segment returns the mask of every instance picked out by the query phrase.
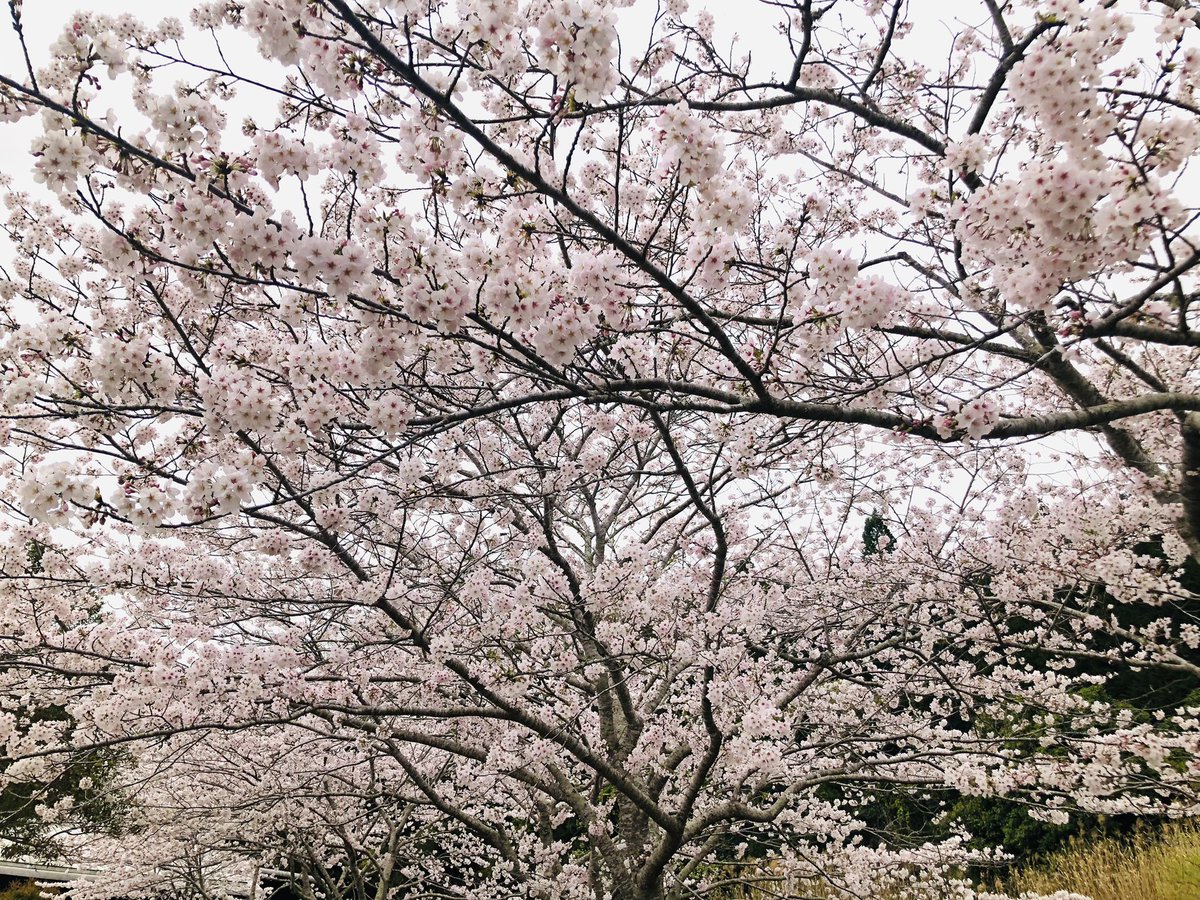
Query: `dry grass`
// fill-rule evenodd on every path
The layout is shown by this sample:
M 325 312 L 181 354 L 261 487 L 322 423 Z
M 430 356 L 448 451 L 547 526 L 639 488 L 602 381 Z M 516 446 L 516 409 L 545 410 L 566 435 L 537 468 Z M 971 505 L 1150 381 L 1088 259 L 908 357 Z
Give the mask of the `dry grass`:
M 14 880 L 0 891 L 0 900 L 41 900 L 43 894 L 50 893 L 58 893 L 57 889 L 50 887 L 43 887 L 33 880 Z
M 1141 831 L 1124 840 L 1108 839 L 1076 844 L 1050 857 L 1038 866 L 1019 871 L 1004 881 L 1003 887 L 1015 896 L 1023 891 L 1047 894 L 1062 890 L 1091 897 L 1095 900 L 1197 900 L 1200 896 L 1200 828 L 1193 826 L 1175 826 L 1160 832 Z

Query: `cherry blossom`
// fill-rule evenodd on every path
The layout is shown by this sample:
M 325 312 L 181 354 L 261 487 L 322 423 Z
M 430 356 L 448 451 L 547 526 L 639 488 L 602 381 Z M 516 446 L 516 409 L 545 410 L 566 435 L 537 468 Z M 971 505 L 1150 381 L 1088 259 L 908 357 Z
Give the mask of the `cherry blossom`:
M 78 900 L 268 890 L 282 880 L 307 900 L 425 896 L 681 899 L 765 886 L 784 895 L 984 899 L 961 873 L 1010 861 L 972 836 L 963 798 L 1013 802 L 1049 824 L 1089 815 L 1194 816 L 1200 769 L 1200 633 L 1195 596 L 1200 537 L 1196 157 L 1200 33 L 1187 3 L 969 3 L 947 24 L 897 2 L 698 11 L 686 2 L 217 0 L 180 22 L 78 13 L 49 48 L 29 45 L 14 4 L 14 52 L 0 71 L 0 118 L 29 148 L 30 184 L 3 179 L 6 254 L 0 274 L 0 731 L 2 784 L 31 790 L 29 813 L 66 859 L 104 870 L 71 892 Z M 881 802 L 909 803 L 914 816 L 880 822 Z M 47 791 L 57 778 L 78 779 L 70 803 Z

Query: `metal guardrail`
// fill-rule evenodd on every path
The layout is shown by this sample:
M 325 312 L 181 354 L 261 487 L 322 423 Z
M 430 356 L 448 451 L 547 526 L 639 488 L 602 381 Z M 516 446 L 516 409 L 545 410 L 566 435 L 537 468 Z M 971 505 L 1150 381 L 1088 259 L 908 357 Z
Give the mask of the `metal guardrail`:
M 80 880 L 87 881 L 95 880 L 100 876 L 99 870 L 57 865 L 20 863 L 0 859 L 0 875 L 25 878 L 41 881 L 67 882 Z
M 28 879 L 44 882 L 96 881 L 101 875 L 101 870 L 96 869 L 61 865 L 24 863 L 0 859 L 0 875 Z M 239 885 L 225 890 L 228 895 L 234 897 L 248 897 L 251 893 L 248 886 Z M 282 870 L 268 869 L 260 869 L 259 874 L 286 880 L 291 874 Z

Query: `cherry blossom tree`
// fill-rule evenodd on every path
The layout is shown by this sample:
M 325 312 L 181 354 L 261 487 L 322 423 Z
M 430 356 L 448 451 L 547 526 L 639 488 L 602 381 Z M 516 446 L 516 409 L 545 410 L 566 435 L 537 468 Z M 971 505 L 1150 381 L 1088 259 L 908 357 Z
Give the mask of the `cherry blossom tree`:
M 129 820 L 111 837 L 78 833 L 88 796 L 41 803 L 37 814 L 108 869 L 77 896 L 216 895 L 286 880 L 297 897 L 719 898 L 740 887 L 779 895 L 975 897 L 962 868 L 995 860 L 951 813 L 953 797 L 1007 797 L 1050 822 L 1081 812 L 1192 815 L 1198 810 L 1200 474 L 1196 210 L 1187 167 L 1200 146 L 1200 38 L 1187 2 L 979 1 L 941 20 L 916 3 L 795 0 L 762 4 L 762 43 L 749 48 L 704 9 L 616 0 L 218 0 L 157 24 L 80 12 L 49 50 L 26 44 L 21 1 L 9 3 L 16 54 L 0 77 L 0 118 L 31 135 L 35 186 L 6 182 L 10 259 L 0 284 L 0 480 L 3 484 L 0 731 L 6 785 L 45 785 L 106 752 L 123 760 L 104 791 L 129 798 Z M 871 812 L 895 796 L 930 808 L 928 832 L 881 826 Z M 1111 691 L 1129 673 L 1173 684 L 1142 712 Z

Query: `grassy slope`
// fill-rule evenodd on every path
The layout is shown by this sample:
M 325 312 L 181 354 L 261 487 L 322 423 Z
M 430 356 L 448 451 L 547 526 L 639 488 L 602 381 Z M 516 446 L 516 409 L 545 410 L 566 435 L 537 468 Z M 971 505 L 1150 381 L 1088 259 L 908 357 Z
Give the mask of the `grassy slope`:
M 1077 844 L 1052 856 L 1036 867 L 1017 872 L 1002 885 L 1014 894 L 1024 891 L 1050 894 L 1061 889 L 1091 897 L 1095 900 L 1198 900 L 1200 896 L 1200 828 L 1180 826 L 1169 829 L 1160 835 L 1144 832 L 1137 834 L 1130 840 L 1120 841 L 1109 839 Z

